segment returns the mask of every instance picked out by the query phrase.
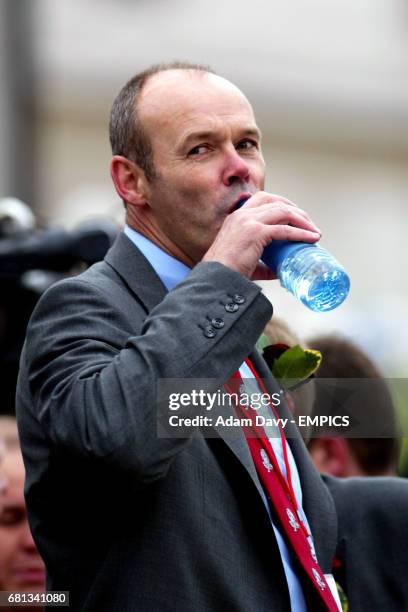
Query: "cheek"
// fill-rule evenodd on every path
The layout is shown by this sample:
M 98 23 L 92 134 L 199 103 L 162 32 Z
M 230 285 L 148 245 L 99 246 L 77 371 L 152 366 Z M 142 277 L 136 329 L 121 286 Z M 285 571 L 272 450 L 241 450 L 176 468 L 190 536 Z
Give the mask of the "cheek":
M 0 532 L 0 589 L 4 587 L 6 582 L 10 580 L 9 576 L 14 555 L 14 551 L 16 547 L 16 543 L 14 542 L 14 538 L 11 538 L 8 533 L 5 537 Z
M 168 190 L 164 193 L 168 206 L 164 216 L 182 226 L 188 226 L 191 222 L 199 224 L 201 219 L 203 223 L 208 223 L 215 213 L 214 196 L 216 192 L 214 187 L 210 188 L 199 182 L 192 184 L 190 180 L 179 184 L 176 189 L 173 188 Z
M 188 213 L 191 209 L 191 202 L 195 201 L 199 195 L 201 190 L 198 182 L 195 182 L 189 174 L 175 176 L 171 173 L 168 175 L 162 174 L 155 184 L 152 192 L 150 201 L 153 209 L 158 213 L 172 219 L 176 215 Z
M 168 177 L 168 184 L 180 192 L 188 195 L 212 191 L 220 187 L 222 172 L 222 167 L 214 163 L 203 162 L 190 163 L 180 171 Z
M 258 161 L 258 162 L 253 170 L 253 175 L 255 178 L 257 185 L 261 188 L 263 188 L 265 176 L 265 164 L 262 159 L 262 161 Z

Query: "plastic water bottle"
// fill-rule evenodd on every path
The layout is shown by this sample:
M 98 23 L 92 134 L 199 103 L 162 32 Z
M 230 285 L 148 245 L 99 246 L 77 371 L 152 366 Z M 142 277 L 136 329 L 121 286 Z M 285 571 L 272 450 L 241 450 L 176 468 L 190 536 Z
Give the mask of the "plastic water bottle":
M 329 311 L 339 306 L 347 297 L 350 287 L 350 279 L 341 264 L 325 249 L 314 243 L 273 240 L 264 250 L 260 259 L 276 273 L 282 286 L 288 290 L 307 307 L 318 312 Z M 246 200 L 243 200 L 239 203 L 240 207 Z
M 349 293 L 350 281 L 346 272 L 339 262 L 325 249 L 316 244 L 275 240 L 265 248 L 260 259 L 276 272 L 282 286 L 289 291 L 306 306 L 315 311 L 321 312 L 331 310 L 339 306 L 345 299 Z

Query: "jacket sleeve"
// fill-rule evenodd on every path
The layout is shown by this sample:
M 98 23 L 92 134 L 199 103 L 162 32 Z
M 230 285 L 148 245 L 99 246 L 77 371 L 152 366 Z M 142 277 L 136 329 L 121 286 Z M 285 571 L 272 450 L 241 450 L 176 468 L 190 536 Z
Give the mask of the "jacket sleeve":
M 63 281 L 52 287 L 41 299 L 30 322 L 22 358 L 17 398 L 20 408 L 33 410 L 50 442 L 62 452 L 70 452 L 85 458 L 99 458 L 121 469 L 133 471 L 143 483 L 149 482 L 165 475 L 175 455 L 188 444 L 188 439 L 157 437 L 157 384 L 159 379 L 174 378 L 218 378 L 224 381 L 237 369 L 251 350 L 272 313 L 272 307 L 257 285 L 218 263 L 201 263 L 147 315 L 138 304 L 139 315 L 128 316 L 120 303 L 120 296 L 96 283 L 88 282 L 84 276 Z M 223 319 L 224 325 L 213 335 L 204 333 L 213 318 Z M 225 306 L 236 295 L 242 303 L 230 313 Z M 191 415 L 192 408 L 185 408 L 183 415 Z

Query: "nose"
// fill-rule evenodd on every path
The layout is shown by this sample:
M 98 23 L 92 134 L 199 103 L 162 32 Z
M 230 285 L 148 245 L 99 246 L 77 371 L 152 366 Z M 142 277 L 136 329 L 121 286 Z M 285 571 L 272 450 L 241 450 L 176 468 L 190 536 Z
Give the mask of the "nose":
M 249 166 L 234 147 L 226 153 L 224 169 L 223 170 L 223 182 L 226 186 L 230 186 L 235 183 L 248 182 L 250 177 L 250 170 Z
M 20 542 L 21 546 L 25 551 L 29 553 L 33 553 L 37 551 L 36 546 L 31 533 L 28 522 L 29 521 L 25 520 L 23 525 L 21 525 Z

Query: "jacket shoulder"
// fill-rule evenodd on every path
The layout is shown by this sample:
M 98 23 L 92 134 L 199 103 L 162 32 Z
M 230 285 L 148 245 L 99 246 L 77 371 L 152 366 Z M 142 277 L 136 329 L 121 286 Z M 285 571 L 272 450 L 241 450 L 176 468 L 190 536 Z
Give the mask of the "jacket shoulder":
M 404 522 L 408 531 L 408 481 L 402 478 L 394 477 L 368 477 L 336 478 L 323 474 L 323 479 L 333 498 L 339 519 L 345 525 L 356 525 L 359 516 L 364 523 L 382 521 L 384 526 L 392 530 L 395 525 L 399 530 Z

